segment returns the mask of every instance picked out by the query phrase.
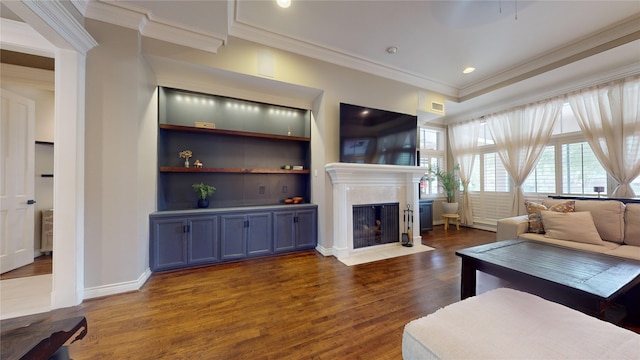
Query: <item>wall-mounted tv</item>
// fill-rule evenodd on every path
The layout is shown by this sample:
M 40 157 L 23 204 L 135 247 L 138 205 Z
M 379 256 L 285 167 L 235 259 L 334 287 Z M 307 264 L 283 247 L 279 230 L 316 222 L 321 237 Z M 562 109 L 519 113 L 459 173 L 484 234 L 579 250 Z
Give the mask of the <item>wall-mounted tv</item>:
M 417 143 L 417 116 L 348 104 L 340 103 L 340 162 L 351 163 L 378 164 L 384 164 L 416 166 Z

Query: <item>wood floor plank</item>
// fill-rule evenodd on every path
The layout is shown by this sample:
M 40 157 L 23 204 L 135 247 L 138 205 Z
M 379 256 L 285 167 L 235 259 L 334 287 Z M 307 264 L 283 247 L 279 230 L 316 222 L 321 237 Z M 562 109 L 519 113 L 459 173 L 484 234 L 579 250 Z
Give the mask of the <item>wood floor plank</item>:
M 459 299 L 459 259 L 452 253 L 457 249 L 493 241 L 495 233 L 469 229 L 445 232 L 438 227 L 423 238 L 423 244 L 437 248 L 433 251 L 349 267 L 330 257 L 325 257 L 314 251 L 153 275 L 140 291 L 85 301 L 80 307 L 89 321 L 89 336 L 69 348 L 73 359 L 125 358 L 149 359 L 164 358 L 255 359 L 401 359 L 401 341 L 403 328 L 406 323 Z

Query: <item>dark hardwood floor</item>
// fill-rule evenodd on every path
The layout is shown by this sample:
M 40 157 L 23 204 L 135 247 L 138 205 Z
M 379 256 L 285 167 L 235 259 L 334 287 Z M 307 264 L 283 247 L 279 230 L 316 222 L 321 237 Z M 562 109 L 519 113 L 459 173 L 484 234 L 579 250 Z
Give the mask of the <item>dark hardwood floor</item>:
M 494 241 L 496 233 L 464 228 L 445 231 L 438 225 L 435 230 L 423 235 L 422 242 L 436 250 L 351 267 L 347 267 L 332 257 L 325 257 L 313 251 L 159 274 L 154 274 L 139 291 L 85 301 L 77 307 L 57 310 L 48 315 L 49 319 L 84 314 L 88 321 L 88 336 L 69 346 L 72 359 L 381 359 L 401 359 L 401 344 L 403 327 L 406 323 L 459 300 L 460 292 L 460 260 L 455 254 L 455 250 Z M 479 293 L 503 285 L 501 280 L 487 276 L 479 279 Z
M 0 280 L 14 279 L 18 278 L 41 275 L 50 274 L 52 273 L 52 255 L 42 255 L 36 258 L 35 258 L 33 263 L 2 274 L 0 274 Z

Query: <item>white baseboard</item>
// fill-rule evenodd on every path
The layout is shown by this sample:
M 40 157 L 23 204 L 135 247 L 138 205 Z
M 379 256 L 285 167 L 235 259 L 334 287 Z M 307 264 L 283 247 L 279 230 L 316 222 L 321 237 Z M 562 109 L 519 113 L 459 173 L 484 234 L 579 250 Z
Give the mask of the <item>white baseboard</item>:
M 139 290 L 141 288 L 151 275 L 151 271 L 148 267 L 144 273 L 136 280 L 134 281 L 105 285 L 89 288 L 84 288 L 84 299 L 88 299 L 106 296 L 133 291 Z
M 324 256 L 333 256 L 333 249 L 331 248 L 326 248 L 320 245 L 316 245 L 316 250 Z

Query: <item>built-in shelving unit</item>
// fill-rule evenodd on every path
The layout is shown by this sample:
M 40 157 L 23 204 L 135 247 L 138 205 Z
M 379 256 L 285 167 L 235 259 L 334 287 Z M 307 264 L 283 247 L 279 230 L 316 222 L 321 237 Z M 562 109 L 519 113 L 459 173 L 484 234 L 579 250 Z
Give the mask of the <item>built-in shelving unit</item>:
M 217 188 L 210 202 L 212 208 L 224 208 L 250 206 L 268 206 L 284 204 L 284 198 L 303 197 L 306 203 L 310 202 L 310 111 L 170 88 L 159 87 L 158 178 L 158 211 L 194 209 L 198 198 L 190 185 L 203 182 Z M 189 167 L 185 167 L 185 159 L 179 158 L 179 153 L 185 150 L 192 150 Z M 200 167 L 194 166 L 195 159 L 204 164 Z
M 310 111 L 182 90 L 159 87 L 158 95 L 158 211 L 150 215 L 150 264 L 152 271 L 163 271 L 261 256 L 312 249 L 317 245 L 317 206 L 310 203 Z M 197 195 L 191 185 L 201 182 L 217 188 L 210 200 L 210 209 L 196 209 Z M 284 199 L 301 196 L 305 203 L 294 205 L 284 204 Z M 189 149 L 192 154 L 187 167 L 179 154 Z M 202 163 L 201 167 L 194 166 L 195 159 Z

